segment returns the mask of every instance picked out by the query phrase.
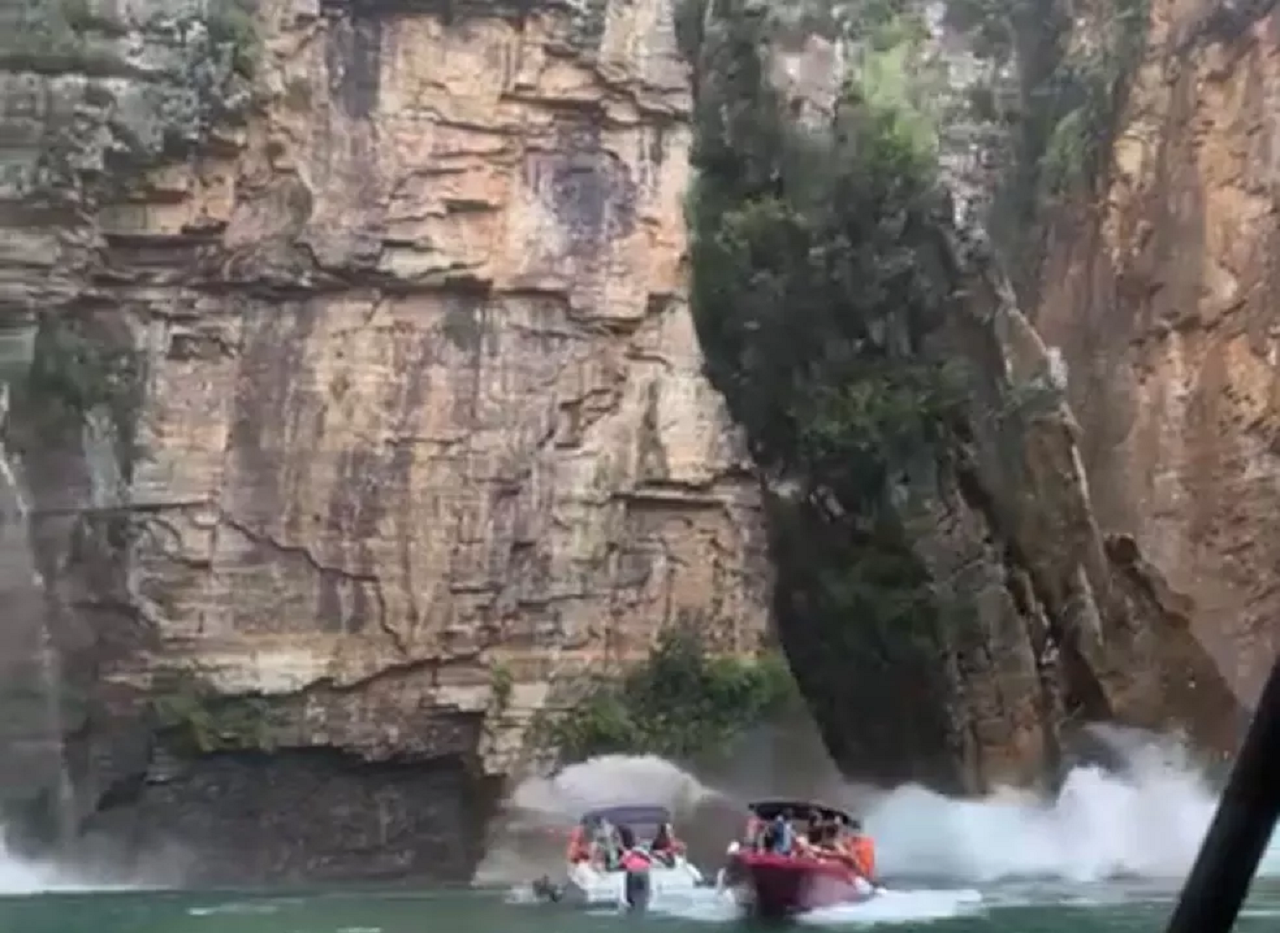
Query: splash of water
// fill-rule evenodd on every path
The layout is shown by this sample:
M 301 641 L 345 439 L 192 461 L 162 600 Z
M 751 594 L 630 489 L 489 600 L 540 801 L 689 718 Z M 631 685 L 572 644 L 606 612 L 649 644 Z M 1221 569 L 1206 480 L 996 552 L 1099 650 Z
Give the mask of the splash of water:
M 1051 800 L 1020 789 L 1002 789 L 982 799 L 950 799 L 915 785 L 878 793 L 852 787 L 826 797 L 860 811 L 877 844 L 881 873 L 909 885 L 911 879 L 934 879 L 964 886 L 1035 878 L 1077 883 L 1126 878 L 1179 883 L 1189 871 L 1214 814 L 1218 794 L 1184 750 L 1174 742 L 1131 730 L 1100 729 L 1097 736 L 1107 742 L 1120 767 L 1109 770 L 1090 765 L 1073 768 Z M 555 777 L 522 783 L 510 800 L 514 811 L 553 819 L 563 826 L 590 807 L 640 801 L 665 804 L 683 815 L 682 830 L 707 810 L 740 812 L 743 799 L 708 785 L 669 762 L 653 757 L 605 756 L 567 768 Z M 1276 839 L 1264 859 L 1259 875 L 1280 876 L 1280 841 Z M 721 835 L 712 842 L 715 859 L 736 827 L 720 819 Z M 539 869 L 547 870 L 563 859 L 561 841 Z
M 32 862 L 21 859 L 9 853 L 0 840 L 0 896 L 37 893 L 59 890 L 75 890 L 83 886 L 65 875 L 53 865 Z
M 719 794 L 695 777 L 667 760 L 654 756 L 604 755 L 565 768 L 551 778 L 534 778 L 521 783 L 511 797 L 510 806 L 516 810 L 573 820 L 590 809 L 643 801 L 665 806 L 675 811 L 691 809 Z
M 867 813 L 866 824 L 877 839 L 879 860 L 885 874 L 944 877 L 972 884 L 1020 878 L 1048 878 L 1078 883 L 1125 877 L 1180 882 L 1189 871 L 1215 812 L 1216 793 L 1179 746 L 1147 737 L 1138 741 L 1130 734 L 1116 750 L 1125 766 L 1117 772 L 1086 765 L 1070 771 L 1056 798 L 1048 801 L 1026 792 L 1006 788 L 979 800 L 951 800 L 916 786 L 903 787 L 878 798 Z M 1280 875 L 1279 839 L 1272 844 L 1258 874 Z
M 483 885 L 521 884 L 544 874 L 562 872 L 568 829 L 587 811 L 601 807 L 639 803 L 664 805 L 678 815 L 687 815 L 718 796 L 717 792 L 671 762 L 655 756 L 604 755 L 568 767 L 551 777 L 533 777 L 519 784 L 507 802 L 493 830 L 484 860 L 475 874 L 475 883 Z

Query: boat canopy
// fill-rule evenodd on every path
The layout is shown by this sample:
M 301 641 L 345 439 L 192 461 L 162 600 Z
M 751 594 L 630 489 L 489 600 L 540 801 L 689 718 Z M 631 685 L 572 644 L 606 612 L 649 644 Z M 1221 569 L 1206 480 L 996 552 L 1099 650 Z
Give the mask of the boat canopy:
M 809 801 L 783 799 L 759 801 L 748 803 L 748 809 L 761 820 L 769 821 L 781 815 L 790 819 L 808 820 L 815 812 L 825 820 L 838 819 L 849 825 L 859 822 L 846 812 L 837 808 Z
M 654 805 L 624 805 L 595 809 L 583 815 L 581 822 L 585 826 L 591 826 L 603 820 L 607 820 L 616 826 L 622 825 L 641 826 L 650 825 L 655 826 L 672 821 L 670 811 L 665 807 Z

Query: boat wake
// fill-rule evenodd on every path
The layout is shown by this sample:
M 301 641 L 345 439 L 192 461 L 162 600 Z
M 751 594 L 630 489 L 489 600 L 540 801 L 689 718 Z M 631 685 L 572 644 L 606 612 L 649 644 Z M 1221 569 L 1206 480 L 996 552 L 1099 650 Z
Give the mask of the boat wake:
M 901 923 L 917 923 L 951 918 L 979 912 L 983 905 L 983 895 L 975 889 L 918 889 L 907 891 L 883 890 L 875 898 L 861 903 L 822 908 L 800 915 L 796 920 L 807 925 L 826 926 L 843 926 L 867 924 L 886 925 Z M 649 910 L 655 914 L 708 923 L 725 923 L 740 919 L 742 911 L 729 894 L 709 888 L 677 895 L 673 894 L 654 901 Z

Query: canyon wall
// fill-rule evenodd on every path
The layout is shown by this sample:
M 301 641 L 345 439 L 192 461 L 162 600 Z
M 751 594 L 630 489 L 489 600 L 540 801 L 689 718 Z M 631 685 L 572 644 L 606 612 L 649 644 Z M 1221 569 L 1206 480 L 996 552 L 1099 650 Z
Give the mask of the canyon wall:
M 1035 323 L 1046 339 L 1062 348 L 1072 372 L 1072 403 L 1083 429 L 1082 451 L 1100 520 L 1106 528 L 1128 532 L 1186 602 L 1185 612 L 1230 684 L 1251 706 L 1280 646 L 1280 536 L 1267 531 L 1280 501 L 1280 382 L 1277 378 L 1277 249 L 1280 245 L 1277 192 L 1280 126 L 1272 106 L 1279 91 L 1280 21 L 1271 3 L 1180 3 L 1152 0 L 1146 37 L 1094 205 L 1060 222 L 1050 238 Z
M 696 622 L 718 651 L 753 653 L 765 626 L 769 576 L 754 484 L 718 397 L 707 385 L 682 290 L 683 195 L 688 183 L 687 80 L 664 3 L 590 3 L 583 7 L 264 0 L 257 8 L 176 0 L 47 2 L 17 13 L 0 73 L 7 152 L 0 315 L 21 349 L 6 436 L 31 508 L 28 537 L 43 578 L 14 581 L 40 608 L 15 620 L 6 662 L 30 670 L 28 695 L 40 698 L 42 632 L 51 632 L 65 667 L 59 709 L 17 716 L 36 755 L 42 727 L 65 732 L 77 834 L 134 852 L 193 850 L 192 878 L 210 880 L 411 874 L 468 878 L 497 780 L 526 757 L 524 737 L 535 711 L 558 703 L 578 672 L 642 658 L 661 626 Z M 14 797 L 30 791 L 35 775 L 5 768 Z
M 768 628 L 773 590 L 764 500 L 741 439 L 707 380 L 686 299 L 684 200 L 691 181 L 690 71 L 677 52 L 669 0 L 520 3 L 403 0 L 25 0 L 0 11 L 0 359 L 5 387 L 0 586 L 11 612 L 0 640 L 0 800 L 18 842 L 78 837 L 79 852 L 120 863 L 158 854 L 187 880 L 218 882 L 402 876 L 468 878 L 500 783 L 536 756 L 528 730 L 538 712 L 572 703 L 578 674 L 636 662 L 667 624 L 697 624 L 718 652 L 751 654 Z M 1205 617 L 1161 581 L 1169 546 L 1115 504 L 1116 483 L 1084 481 L 1077 424 L 1061 399 L 1006 419 L 1024 388 L 1052 381 L 1051 358 L 980 247 L 957 237 L 948 247 L 970 300 L 944 336 L 949 351 L 977 363 L 968 444 L 948 470 L 907 477 L 921 507 L 921 554 L 936 588 L 974 605 L 973 623 L 944 631 L 925 668 L 884 669 L 854 619 L 830 640 L 793 614 L 783 639 L 799 669 L 818 659 L 837 673 L 811 698 L 828 744 L 848 772 L 974 790 L 1043 773 L 1076 723 L 1110 716 L 1149 726 L 1183 725 L 1211 745 L 1238 709 L 1186 626 Z M 1077 366 L 1076 324 L 1051 294 L 1037 318 Z M 1085 461 L 1098 462 L 1086 403 Z
M 889 46 L 900 68 L 851 41 L 845 66 L 871 107 L 894 107 L 896 124 L 832 120 L 840 56 L 819 39 L 789 43 L 771 69 L 785 90 L 780 109 L 800 117 L 808 134 L 835 127 L 827 157 L 789 156 L 768 119 L 733 119 L 759 91 L 750 83 L 761 20 L 757 3 L 713 1 L 699 66 L 698 128 L 707 196 L 697 203 L 726 242 L 750 246 L 695 250 L 695 293 L 715 306 L 717 290 L 728 290 L 750 322 L 735 333 L 733 307 L 696 308 L 713 370 L 760 451 L 787 477 L 767 499 L 777 575 L 778 632 L 831 751 L 844 772 L 888 786 L 912 780 L 961 793 L 1042 781 L 1077 759 L 1081 725 L 1106 719 L 1185 734 L 1202 750 L 1231 751 L 1242 706 L 1189 625 L 1190 607 L 1122 526 L 1103 529 L 1080 453 L 1081 430 L 1065 398 L 1071 375 L 1028 322 L 979 218 L 1017 169 L 1010 165 L 1008 115 L 973 106 L 982 91 L 1004 93 L 999 70 L 969 54 L 971 36 L 928 33 L 916 45 Z M 721 280 L 755 276 L 770 294 L 787 296 L 810 328 L 810 341 L 775 366 L 757 364 L 753 332 L 775 343 L 791 322 Z M 755 259 L 792 230 L 813 256 L 858 267 L 856 289 L 787 253 Z M 950 369 L 943 388 L 907 390 L 882 374 L 896 367 L 907 384 L 927 362 Z M 779 412 L 748 389 L 758 380 L 802 386 Z M 832 387 L 807 375 L 816 371 L 851 380 L 839 405 L 823 404 Z M 902 188 L 866 189 L 886 163 L 894 165 Z M 956 400 L 941 419 L 928 414 L 940 395 Z M 851 179 L 811 193 L 847 166 Z M 934 199 L 935 153 L 946 198 Z M 926 152 L 924 161 L 904 154 L 904 142 Z M 912 25 L 898 20 L 896 34 L 911 35 Z M 853 21 L 860 6 L 837 6 Z

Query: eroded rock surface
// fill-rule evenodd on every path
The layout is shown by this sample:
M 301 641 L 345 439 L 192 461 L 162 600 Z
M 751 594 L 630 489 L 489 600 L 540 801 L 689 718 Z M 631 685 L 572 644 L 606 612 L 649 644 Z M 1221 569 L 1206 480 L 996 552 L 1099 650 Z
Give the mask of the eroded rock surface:
M 1103 527 L 1131 534 L 1144 555 L 1163 572 L 1172 590 L 1190 599 L 1184 613 L 1230 683 L 1248 705 L 1254 702 L 1280 645 L 1280 539 L 1271 529 L 1280 499 L 1280 462 L 1277 458 L 1276 297 L 1276 115 L 1278 22 L 1272 4 L 1157 3 L 1153 2 L 1145 56 L 1135 76 L 1097 209 L 1076 227 L 1059 232 L 1050 251 L 1036 325 L 1049 341 L 1062 347 L 1072 370 L 1072 401 L 1084 429 L 1082 448 Z
M 581 669 L 640 658 L 662 625 L 695 619 L 722 651 L 753 652 L 765 623 L 768 582 L 754 488 L 717 396 L 706 384 L 682 289 L 688 92 L 665 3 L 588 3 L 581 8 L 264 0 L 253 19 L 210 24 L 194 4 L 96 1 L 72 6 L 61 59 L 11 53 L 0 81 L 17 159 L 4 206 L 3 313 L 13 326 L 41 326 L 35 353 L 58 372 L 82 365 L 76 346 L 116 351 L 103 391 L 127 445 L 106 443 L 36 397 L 10 415 L 35 509 L 32 538 L 54 594 L 51 622 L 89 703 L 67 711 L 79 814 L 92 834 L 194 844 L 196 872 L 209 880 L 410 872 L 468 877 L 475 853 L 456 841 L 463 823 L 473 839 L 486 805 L 474 789 L 518 764 L 529 718 Z M 340 772 L 346 808 L 280 804 L 308 753 Z M 160 756 L 151 727 L 184 743 L 188 756 Z M 401 852 L 392 863 L 356 857 L 374 845 Z M 454 857 L 425 859 L 430 840 L 448 838 Z M 286 826 L 311 821 L 306 844 L 286 843 Z M 230 812 L 278 812 L 272 821 L 234 822 Z
M 578 672 L 638 659 L 664 624 L 696 620 L 721 651 L 752 652 L 765 628 L 771 585 L 757 483 L 708 383 L 683 294 L 690 95 L 666 0 L 583 0 L 577 3 L 261 0 L 259 7 L 178 0 L 25 0 L 0 10 L 0 322 L 21 352 L 7 353 L 2 591 L 12 611 L 0 642 L 0 800 L 32 839 L 59 822 L 120 863 L 158 853 L 188 878 L 218 882 L 398 875 L 468 878 L 496 782 L 523 764 L 532 715 L 560 703 Z M 972 300 L 945 340 L 977 365 L 971 442 L 947 469 L 909 478 L 922 525 L 919 550 L 938 589 L 973 603 L 975 624 L 948 629 L 924 670 L 867 668 L 809 641 L 845 674 L 820 715 L 829 745 L 849 772 L 975 790 L 1044 773 L 1075 722 L 1112 717 L 1147 726 L 1182 725 L 1211 745 L 1239 708 L 1190 631 L 1213 634 L 1219 605 L 1240 612 L 1257 652 L 1269 590 L 1259 523 L 1266 501 L 1265 399 L 1264 278 L 1265 134 L 1254 135 L 1270 33 L 1257 29 L 1237 59 L 1198 44 L 1173 85 L 1215 119 L 1243 114 L 1211 139 L 1147 77 L 1150 98 L 1168 111 L 1163 152 L 1141 163 L 1165 180 L 1183 151 L 1230 144 L 1195 181 L 1222 223 L 1257 232 L 1218 291 L 1235 295 L 1212 320 L 1126 346 L 1107 315 L 1053 293 L 1036 319 L 1067 353 L 1085 434 L 1058 398 L 1030 409 L 1054 362 L 991 268 L 956 246 Z M 1110 382 L 1084 379 L 1101 333 L 1111 374 L 1161 346 L 1173 370 L 1151 369 L 1143 417 L 1165 438 L 1194 357 L 1204 401 L 1184 411 L 1205 440 L 1115 446 Z M 1195 226 L 1166 180 L 1151 181 L 1149 198 L 1116 198 L 1112 216 Z M 783 61 L 782 75 L 826 94 L 839 55 L 811 42 L 817 62 Z M 1202 554 L 1232 555 L 1241 540 L 1253 547 L 1237 578 Z M 1204 427 L 1228 404 L 1255 414 L 1248 427 Z M 1107 273 L 1089 278 L 1088 301 L 1132 280 Z M 1155 244 L 1165 235 L 1121 233 L 1104 242 Z M 1170 551 L 1181 532 L 1217 551 Z M 1216 395 L 1249 372 L 1249 392 Z M 1175 265 L 1192 240 L 1159 251 Z M 68 776 L 76 799 L 58 802 Z

